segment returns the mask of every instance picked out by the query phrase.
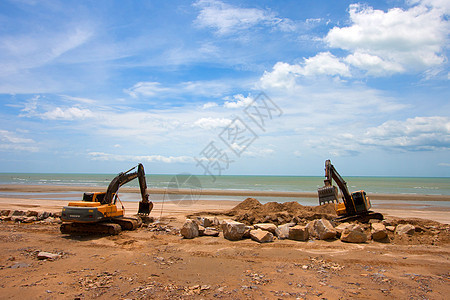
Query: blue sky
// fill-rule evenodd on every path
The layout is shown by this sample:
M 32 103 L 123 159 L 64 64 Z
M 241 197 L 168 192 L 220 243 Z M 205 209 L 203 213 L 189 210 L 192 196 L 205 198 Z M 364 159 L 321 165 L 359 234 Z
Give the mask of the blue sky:
M 449 31 L 450 2 L 444 0 L 374 1 L 363 2 L 345 1 L 64 1 L 4 0 L 0 4 L 0 172 L 117 173 L 142 161 L 148 173 L 172 174 L 183 173 L 218 175 L 250 174 L 269 175 L 323 175 L 324 159 L 331 159 L 343 175 L 408 176 L 450 176 Z M 263 126 L 250 117 L 249 109 L 264 102 L 277 109 L 266 112 Z M 234 129 L 234 140 L 229 136 Z

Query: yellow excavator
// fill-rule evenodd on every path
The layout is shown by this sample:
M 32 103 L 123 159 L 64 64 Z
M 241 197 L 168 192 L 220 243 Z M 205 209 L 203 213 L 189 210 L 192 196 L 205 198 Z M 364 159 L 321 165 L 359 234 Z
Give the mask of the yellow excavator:
M 335 203 L 336 214 L 339 216 L 333 220 L 341 222 L 357 220 L 363 222 L 367 222 L 371 219 L 376 219 L 383 220 L 383 215 L 372 211 L 370 211 L 371 205 L 369 198 L 366 194 L 366 192 L 362 190 L 351 193 L 348 190 L 346 181 L 343 179 L 332 164 L 330 160 L 326 160 L 325 165 L 325 175 L 324 186 L 318 189 L 319 203 L 320 205 L 328 203 Z M 331 184 L 334 179 L 342 194 L 342 198 L 343 202 L 340 202 L 338 196 L 338 189 Z
M 118 191 L 121 186 L 137 178 L 139 181 L 140 191 L 142 199 L 139 203 L 138 215 L 143 216 L 147 216 L 151 211 L 153 207 L 153 203 L 149 200 L 143 164 L 139 164 L 125 172 L 119 173 L 110 183 L 106 192 L 83 193 L 83 201 L 71 202 L 62 209 L 61 218 L 63 222 L 60 228 L 61 233 L 65 234 L 80 233 L 108 234 L 115 235 L 121 232 L 121 230 L 135 230 L 140 224 L 140 218 L 124 217 L 125 210 L 122 204 L 120 209 L 116 206 L 117 201 L 121 202 L 118 196 Z M 137 167 L 137 171 L 131 172 L 136 169 Z

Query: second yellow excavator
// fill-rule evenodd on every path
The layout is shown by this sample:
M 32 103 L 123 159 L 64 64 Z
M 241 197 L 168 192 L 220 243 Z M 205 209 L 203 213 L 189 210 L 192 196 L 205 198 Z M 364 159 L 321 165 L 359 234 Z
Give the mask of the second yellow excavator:
M 364 190 L 356 191 L 350 194 L 348 190 L 346 182 L 340 175 L 332 164 L 330 160 L 326 160 L 325 165 L 325 175 L 324 186 L 318 189 L 319 203 L 321 205 L 327 203 L 335 203 L 336 213 L 339 216 L 335 220 L 340 222 L 356 220 L 363 222 L 367 222 L 371 219 L 377 219 L 382 220 L 384 215 L 370 211 L 371 205 L 369 198 Z M 342 198 L 343 202 L 340 202 L 338 196 L 338 189 L 331 184 L 334 179 L 342 194 Z

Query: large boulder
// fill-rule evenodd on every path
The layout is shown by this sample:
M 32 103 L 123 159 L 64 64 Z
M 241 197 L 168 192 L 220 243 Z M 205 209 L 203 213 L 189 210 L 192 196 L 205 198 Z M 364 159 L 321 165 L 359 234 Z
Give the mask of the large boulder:
M 338 238 L 339 237 L 340 237 L 342 233 L 347 227 L 351 227 L 352 225 L 352 224 L 345 222 L 340 224 L 334 228 L 336 230 Z
M 275 230 L 275 235 L 276 235 L 278 239 L 288 239 L 289 237 L 289 231 L 291 227 L 295 225 L 295 223 L 286 223 L 288 224 L 279 225 Z
M 341 241 L 352 243 L 363 243 L 367 241 L 367 236 L 361 226 L 360 226 L 356 224 L 352 224 L 354 225 L 346 227 L 344 230 L 341 234 Z
M 407 234 L 408 235 L 413 235 L 415 231 L 415 226 L 410 224 L 400 224 L 396 226 L 395 233 L 401 235 Z
M 273 241 L 273 235 L 271 232 L 264 230 L 260 229 L 250 230 L 250 235 L 251 239 L 260 243 L 274 242 Z
M 194 221 L 190 219 L 186 219 L 186 220 L 181 229 L 180 232 L 183 237 L 187 239 L 191 239 L 199 236 L 199 229 L 198 224 Z
M 224 237 L 225 238 L 232 241 L 241 240 L 246 230 L 246 225 L 242 223 L 236 221 L 228 220 L 224 220 L 222 224 L 222 228 Z
M 310 237 L 319 238 L 317 239 L 324 240 L 331 239 L 335 238 L 337 233 L 332 224 L 328 220 L 324 219 L 317 219 L 310 222 L 306 225 L 306 228 Z
M 278 227 L 274 224 L 270 223 L 257 223 L 259 224 L 254 224 L 255 229 L 259 229 L 271 232 L 274 235 L 277 228 Z
M 384 240 L 387 236 L 387 230 L 384 224 L 382 223 L 372 223 L 371 226 L 371 235 L 372 239 L 376 241 L 380 240 Z
M 298 225 L 294 226 L 289 228 L 289 233 L 288 238 L 292 240 L 301 241 L 307 241 L 309 238 L 308 229 L 307 231 L 306 226 Z

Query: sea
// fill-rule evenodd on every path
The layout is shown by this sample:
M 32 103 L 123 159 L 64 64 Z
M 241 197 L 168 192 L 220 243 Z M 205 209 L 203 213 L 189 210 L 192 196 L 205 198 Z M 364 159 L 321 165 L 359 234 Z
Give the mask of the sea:
M 318 188 L 322 186 L 324 177 L 320 176 L 246 176 L 242 175 L 236 176 L 229 175 L 212 177 L 207 175 L 176 174 L 176 175 L 146 174 L 148 188 L 188 188 L 195 189 L 270 191 L 311 192 L 316 193 Z M 356 176 L 346 176 L 345 180 L 350 191 L 364 190 L 369 194 L 397 194 L 450 195 L 450 177 L 378 177 Z M 0 173 L 0 185 L 54 185 L 69 186 L 106 187 L 117 174 L 76 174 Z M 304 205 L 318 205 L 318 198 L 261 197 L 257 197 L 259 201 L 263 203 L 271 201 L 283 202 L 296 201 Z M 231 200 L 242 201 L 246 197 L 238 196 L 219 196 L 201 195 L 197 200 Z M 139 201 L 139 193 L 120 193 L 121 201 Z M 450 201 L 427 201 L 426 205 L 433 205 L 433 202 L 440 206 L 450 207 Z M 151 195 L 153 201 L 166 201 L 166 195 Z M 138 181 L 134 180 L 126 184 L 127 187 L 138 187 Z M 79 200 L 80 194 L 74 192 L 71 200 Z M 0 191 L 0 196 L 12 193 Z M 417 205 L 421 204 L 416 201 Z

